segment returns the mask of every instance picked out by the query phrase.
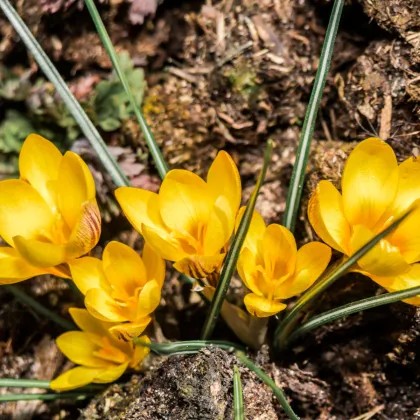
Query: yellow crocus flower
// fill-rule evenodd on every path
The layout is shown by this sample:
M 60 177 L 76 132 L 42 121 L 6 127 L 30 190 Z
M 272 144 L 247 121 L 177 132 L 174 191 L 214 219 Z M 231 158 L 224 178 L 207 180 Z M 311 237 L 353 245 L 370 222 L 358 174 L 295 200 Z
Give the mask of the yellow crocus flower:
M 412 156 L 399 165 L 394 152 L 388 144 L 377 138 L 369 138 L 357 145 L 349 156 L 344 169 L 341 185 L 341 193 L 328 181 L 321 181 L 311 197 L 308 209 L 309 219 L 314 229 L 324 242 L 347 256 L 351 255 L 399 217 L 420 199 L 420 161 Z M 396 229 L 359 260 L 356 270 L 366 275 L 389 291 L 397 291 L 420 285 L 420 209 L 418 206 Z M 413 304 L 420 305 L 420 296 L 406 301 Z
M 71 308 L 70 313 L 74 321 L 82 331 L 70 331 L 59 336 L 56 340 L 56 344 L 64 355 L 75 364 L 80 365 L 65 372 L 51 382 L 50 388 L 56 391 L 67 391 L 93 383 L 109 383 L 115 381 L 129 368 L 139 370 L 141 363 L 149 353 L 149 348 L 141 346 L 137 346 L 132 342 L 119 341 L 109 333 L 108 329 L 111 324 L 103 322 L 90 315 L 86 309 Z M 143 336 L 139 340 L 149 344 L 150 342 L 147 336 Z
M 175 262 L 174 267 L 180 272 L 195 278 L 205 278 L 219 271 L 224 259 L 227 245 L 233 232 L 235 219 L 241 201 L 241 183 L 237 167 L 228 153 L 220 151 L 207 173 L 207 182 L 195 174 L 186 170 L 171 170 L 164 179 L 158 194 L 139 188 L 123 187 L 116 190 L 116 196 L 119 203 L 128 219 L 138 232 L 142 234 L 150 246 L 165 259 Z
M 20 152 L 19 161 L 20 179 L 5 180 L 0 182 L 0 236 L 12 247 L 0 247 L 0 284 L 16 283 L 40 274 L 50 273 L 63 277 L 68 277 L 68 270 L 62 264 L 79 257 L 90 251 L 98 242 L 101 231 L 101 219 L 95 196 L 95 186 L 93 178 L 87 166 L 79 156 L 72 152 L 68 152 L 63 156 L 53 144 L 40 136 L 32 134 L 25 141 Z
M 146 244 L 143 251 L 143 259 L 131 248 L 119 242 L 112 241 L 104 249 L 102 260 L 91 257 L 83 257 L 68 263 L 74 283 L 85 296 L 85 305 L 88 311 L 95 317 L 103 321 L 115 323 L 110 327 L 110 333 L 120 339 L 129 340 L 140 335 L 145 329 L 151 320 L 150 315 L 160 303 L 161 291 L 165 276 L 165 262 Z
M 272 224 L 266 227 L 264 220 L 258 212 L 254 212 L 248 232 L 238 261 L 237 268 L 240 277 L 251 292 L 245 296 L 244 302 L 248 312 L 257 317 L 266 317 L 274 315 L 286 308 L 282 300 L 298 295 L 310 287 L 326 268 L 331 258 L 331 248 L 321 242 L 311 242 L 304 245 L 298 250 L 293 234 L 286 228 L 277 224 Z M 238 224 L 243 212 L 242 208 L 238 216 Z

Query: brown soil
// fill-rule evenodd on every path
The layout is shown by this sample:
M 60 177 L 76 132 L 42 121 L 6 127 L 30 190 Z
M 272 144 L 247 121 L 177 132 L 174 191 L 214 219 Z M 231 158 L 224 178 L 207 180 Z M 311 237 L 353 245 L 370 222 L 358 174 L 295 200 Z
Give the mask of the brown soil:
M 148 86 L 143 110 L 171 167 L 184 167 L 204 174 L 220 147 L 231 152 L 240 167 L 246 198 L 252 191 L 266 139 L 272 138 L 276 144 L 272 164 L 257 205 L 267 222 L 281 221 L 295 153 L 332 2 L 327 0 L 260 0 L 166 1 L 142 21 L 141 1 L 104 1 L 99 7 L 119 51 L 128 50 L 137 66 L 145 67 Z M 297 234 L 300 244 L 315 237 L 306 219 L 307 198 L 320 179 L 330 179 L 338 185 L 344 162 L 357 141 L 375 134 L 391 143 L 400 161 L 419 152 L 420 50 L 420 3 L 415 0 L 352 0 L 345 7 L 314 138 Z M 323 327 L 297 342 L 287 354 L 271 355 L 265 347 L 260 353 L 251 355 L 282 386 L 296 412 L 304 419 L 358 419 L 402 420 L 420 417 L 420 364 L 417 354 L 420 343 L 420 312 L 407 304 L 399 303 L 358 314 Z M 0 405 L 0 419 L 90 419 L 203 419 L 232 418 L 232 379 L 233 355 L 211 348 L 196 355 L 157 358 L 143 375 L 127 378 L 127 384 L 111 386 L 104 395 L 91 402 L 21 402 Z M 14 3 L 81 101 L 89 96 L 97 82 L 108 77 L 110 65 L 81 0 L 22 0 Z M 60 332 L 59 328 L 27 309 L 0 287 L 1 316 L 0 321 L 0 377 L 51 379 L 67 365 L 52 341 Z M 20 80 L 9 98 L 0 92 L 0 125 L 10 108 L 23 113 L 35 127 L 48 126 L 61 140 L 69 127 L 46 106 L 52 95 L 46 82 L 34 83 L 40 73 L 4 18 L 0 15 L 0 61 Z M 170 271 L 151 333 L 162 339 L 197 339 L 205 314 L 205 305 Z M 103 134 L 135 186 L 156 190 L 160 184 L 135 121 L 128 119 L 118 131 Z M 85 140 L 79 138 L 70 146 L 82 154 L 94 171 L 105 222 L 101 246 L 111 239 L 119 239 L 140 250 L 141 241 L 121 215 L 112 195 L 113 186 Z M 340 280 L 309 309 L 311 315 L 379 292 L 377 285 L 360 275 L 350 275 Z M 241 367 L 245 396 L 245 410 L 248 419 L 286 419 L 272 393 L 245 369 Z M 22 284 L 26 291 L 65 317 L 68 308 L 81 302 L 64 282 L 46 276 Z M 0 178 L 16 172 L 16 155 L 11 152 L 0 159 Z M 214 338 L 236 340 L 227 327 L 220 321 Z M 241 283 L 234 278 L 230 299 L 238 300 L 243 293 Z M 45 113 L 35 114 L 33 104 L 37 104 Z M 158 2 L 148 0 L 149 12 Z M 31 87 L 25 91 L 25 80 L 31 80 Z M 0 389 L 0 393 L 16 391 Z

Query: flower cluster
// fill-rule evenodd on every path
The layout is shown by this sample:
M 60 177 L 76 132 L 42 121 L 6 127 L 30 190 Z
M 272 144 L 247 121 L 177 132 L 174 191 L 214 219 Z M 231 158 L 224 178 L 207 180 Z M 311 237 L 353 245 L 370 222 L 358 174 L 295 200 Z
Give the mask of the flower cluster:
M 158 193 L 125 186 L 116 190 L 116 197 L 129 221 L 145 240 L 142 256 L 126 245 L 114 241 L 107 244 L 100 259 L 88 255 L 98 242 L 101 231 L 101 219 L 96 199 L 94 180 L 87 166 L 80 157 L 70 151 L 63 155 L 53 144 L 37 135 L 30 135 L 24 143 L 19 159 L 20 179 L 0 181 L 0 235 L 9 246 L 0 247 L 0 284 L 14 283 L 42 274 L 51 274 L 72 280 L 83 294 L 86 309 L 70 308 L 70 314 L 81 331 L 70 331 L 57 338 L 57 345 L 66 356 L 78 366 L 65 372 L 50 384 L 54 390 L 69 390 L 91 383 L 104 383 L 116 380 L 129 368 L 138 369 L 148 353 L 149 338 L 144 334 L 160 301 L 165 275 L 165 260 L 171 261 L 177 271 L 207 283 L 206 294 L 211 299 L 233 234 L 245 212 L 240 207 L 242 192 L 239 172 L 232 158 L 226 152 L 220 151 L 211 166 L 205 180 L 187 170 L 172 170 L 165 177 Z M 221 312 L 244 320 L 244 314 L 250 319 L 264 318 L 275 315 L 286 308 L 285 300 L 304 292 L 319 278 L 328 266 L 331 256 L 331 247 L 347 256 L 351 255 L 420 200 L 420 161 L 409 159 L 398 166 L 394 152 L 386 143 L 374 138 L 361 142 L 349 156 L 343 175 L 341 193 L 328 181 L 321 181 L 310 200 L 308 211 L 309 219 L 319 237 L 326 243 L 310 242 L 298 249 L 293 233 L 279 224 L 266 225 L 261 216 L 255 211 L 237 263 L 238 274 L 249 291 L 244 298 L 244 305 L 250 315 L 226 302 Z M 382 240 L 358 262 L 356 269 L 392 292 L 420 284 L 420 232 L 417 228 L 420 217 L 420 210 L 417 206 L 391 235 Z M 407 302 L 420 305 L 420 296 Z M 242 328 L 242 337 L 248 333 Z

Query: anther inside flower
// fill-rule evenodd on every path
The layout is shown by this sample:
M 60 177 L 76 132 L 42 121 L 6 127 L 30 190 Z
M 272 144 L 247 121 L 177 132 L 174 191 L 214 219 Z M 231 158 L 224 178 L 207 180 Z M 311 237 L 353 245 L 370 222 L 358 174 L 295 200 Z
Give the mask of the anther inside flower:
M 274 315 L 287 307 L 282 301 L 303 292 L 313 284 L 326 268 L 331 258 L 331 248 L 321 242 L 311 242 L 304 245 L 298 250 L 293 234 L 283 226 L 276 224 L 272 224 L 266 227 L 264 220 L 258 213 L 254 212 L 249 230 L 244 243 L 237 265 L 238 272 L 245 285 L 253 292 L 246 295 L 244 301 L 247 310 L 253 315 L 260 317 L 266 317 Z M 238 225 L 244 209 L 241 209 L 238 218 Z
M 358 261 L 357 269 L 390 291 L 397 291 L 416 286 L 420 284 L 420 210 L 416 201 L 420 198 L 420 161 L 413 157 L 398 165 L 395 154 L 390 146 L 376 138 L 370 138 L 357 145 L 348 158 L 343 173 L 341 185 L 341 193 L 328 181 L 321 181 L 310 199 L 308 211 L 309 220 L 318 235 L 330 246 L 348 256 L 355 252 L 413 206 L 413 210 L 405 220 L 390 234 Z M 420 296 L 406 301 L 413 304 L 420 304 Z
M 57 345 L 64 355 L 78 366 L 67 371 L 52 381 L 50 385 L 51 389 L 58 391 L 66 391 L 81 387 L 91 383 L 110 383 L 116 380 L 129 368 L 138 370 L 142 362 L 149 352 L 148 348 L 136 345 L 132 342 L 126 342 L 118 340 L 109 333 L 108 328 L 113 325 L 103 322 L 90 315 L 86 309 L 71 308 L 70 313 L 74 321 L 82 331 L 70 331 L 59 336 L 56 341 Z M 151 343 L 146 335 L 138 339 L 146 343 Z
M 40 274 L 49 273 L 68 278 L 68 272 L 62 264 L 88 253 L 98 242 L 101 231 L 101 219 L 95 196 L 95 187 L 93 178 L 87 166 L 79 156 L 72 152 L 68 152 L 63 156 L 51 142 L 37 135 L 31 134 L 24 142 L 19 158 L 20 179 L 0 181 L 0 235 L 11 247 L 0 247 L 0 283 L 15 283 Z
M 116 192 L 117 199 L 129 221 L 145 238 L 149 245 L 165 259 L 175 262 L 174 267 L 181 272 L 195 278 L 205 278 L 219 271 L 224 259 L 227 245 L 233 232 L 235 219 L 241 201 L 241 183 L 237 168 L 231 157 L 226 152 L 220 151 L 212 164 L 207 174 L 207 182 L 193 173 L 185 170 L 173 170 L 168 173 L 163 181 L 158 194 L 141 189 L 126 187 L 119 188 Z
M 165 275 L 165 262 L 146 244 L 143 251 L 143 259 L 132 249 L 126 245 L 113 241 L 105 247 L 102 260 L 91 257 L 84 257 L 73 261 L 69 263 L 73 280 L 85 297 L 85 306 L 93 316 L 103 321 L 116 323 L 110 327 L 110 333 L 119 339 L 129 340 L 134 337 L 138 337 L 145 329 L 151 320 L 150 315 L 159 304 Z

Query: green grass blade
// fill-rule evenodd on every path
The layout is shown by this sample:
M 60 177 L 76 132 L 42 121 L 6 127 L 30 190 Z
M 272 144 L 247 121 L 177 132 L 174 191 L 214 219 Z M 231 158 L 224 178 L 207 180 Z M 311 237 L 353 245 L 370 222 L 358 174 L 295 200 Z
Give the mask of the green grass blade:
M 402 291 L 387 293 L 381 295 L 368 298 L 347 304 L 323 313 L 312 318 L 294 331 L 290 336 L 288 340 L 289 344 L 301 336 L 321 326 L 352 314 L 377 307 L 393 303 L 402 300 L 410 298 L 420 294 L 420 286 L 410 288 Z
M 343 7 L 345 0 L 335 0 L 325 38 L 316 75 L 304 121 L 291 180 L 288 193 L 285 213 L 283 219 L 283 225 L 293 232 L 298 214 L 300 202 L 304 181 L 306 167 L 317 115 L 322 95 L 329 69 L 335 41 Z
M 337 279 L 348 272 L 351 268 L 355 266 L 358 260 L 362 257 L 380 241 L 396 228 L 412 211 L 412 208 L 410 210 L 377 235 L 365 245 L 352 255 L 319 281 L 315 285 L 302 295 L 302 296 L 280 324 L 275 332 L 274 341 L 275 346 L 281 349 L 286 347 L 288 338 L 294 326 L 297 316 L 306 305 L 328 287 L 332 285 Z
M 221 273 L 205 322 L 202 332 L 201 339 L 204 340 L 209 339 L 214 329 L 233 274 L 236 268 L 237 260 L 244 241 L 249 228 L 259 191 L 264 180 L 267 169 L 271 156 L 273 146 L 273 142 L 269 140 L 266 148 L 263 165 L 258 179 L 256 185 L 247 205 L 238 229 L 229 250 L 224 264 Z
M 242 351 L 235 352 L 236 356 L 244 365 L 258 376 L 266 385 L 270 387 L 287 415 L 291 420 L 299 420 L 299 417 L 295 414 L 293 410 L 289 404 L 286 397 L 281 388 L 279 388 L 271 378 L 262 370 L 255 365 L 252 361 L 247 358 Z
M 198 340 L 177 342 L 159 343 L 154 342 L 150 343 L 145 343 L 140 340 L 134 340 L 135 344 L 141 346 L 148 347 L 154 352 L 161 355 L 189 354 L 195 354 L 202 349 L 212 345 L 228 351 L 231 351 L 239 349 L 242 350 L 243 348 L 237 344 L 225 341 L 213 340 Z
M 101 136 L 78 102 L 53 64 L 21 18 L 8 0 L 0 0 L 0 7 L 44 73 L 54 86 L 56 90 L 80 127 L 81 130 L 89 141 L 108 172 L 117 186 L 124 186 L 129 185 L 129 181 L 108 149 Z
M 167 165 L 158 146 L 142 113 L 138 103 L 137 103 L 129 85 L 127 78 L 120 66 L 119 60 L 111 40 L 108 34 L 97 9 L 93 0 L 85 0 L 85 3 L 90 13 L 98 33 L 107 52 L 112 62 L 114 69 L 119 77 L 135 113 L 136 117 L 138 121 L 159 174 L 163 180 L 168 170 Z
M 26 401 L 38 400 L 47 401 L 51 401 L 61 399 L 68 399 L 83 400 L 91 397 L 95 394 L 90 393 L 68 392 L 61 393 L 41 394 L 12 394 L 0 395 L 0 402 Z
M 245 420 L 243 394 L 241 379 L 239 370 L 236 364 L 234 367 L 233 385 L 234 395 L 234 420 Z
M 52 311 L 46 308 L 34 299 L 21 290 L 19 287 L 11 285 L 3 285 L 2 287 L 11 293 L 22 303 L 27 305 L 43 317 L 48 319 L 52 321 L 61 327 L 66 330 L 78 330 L 74 323 L 68 320 L 63 318 Z
M 0 378 L 0 387 L 4 387 L 27 388 L 36 388 L 49 389 L 50 387 L 50 381 L 48 380 L 25 379 L 6 378 Z

